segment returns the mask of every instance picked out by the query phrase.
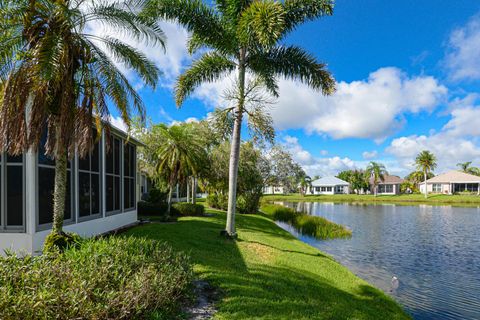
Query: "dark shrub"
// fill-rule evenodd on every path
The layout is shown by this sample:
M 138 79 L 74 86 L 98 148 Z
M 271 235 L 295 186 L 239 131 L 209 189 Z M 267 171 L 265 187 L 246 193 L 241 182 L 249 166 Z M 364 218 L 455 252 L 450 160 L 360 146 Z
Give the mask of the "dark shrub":
M 175 208 L 179 215 L 186 216 L 200 216 L 204 214 L 204 206 L 202 205 L 183 202 L 181 203 L 177 203 L 173 204 L 172 208 Z
M 161 190 L 157 188 L 151 188 L 148 193 L 148 196 L 146 200 L 148 202 L 156 204 L 165 204 L 167 200 L 167 197 L 168 193 Z
M 59 233 L 51 233 L 46 236 L 43 247 L 43 252 L 53 252 L 57 251 L 62 252 L 71 247 L 79 245 L 82 239 L 80 236 L 74 233 L 68 233 L 63 232 Z
M 168 208 L 167 204 L 158 204 L 145 201 L 139 201 L 137 205 L 137 209 L 138 215 L 143 216 L 167 216 L 167 208 Z
M 27 256 L 21 259 L 12 254 L 0 259 L 0 319 L 147 319 L 152 313 L 167 318 L 178 313 L 179 303 L 189 295 L 193 272 L 189 260 L 184 254 L 176 253 L 167 245 L 153 240 L 129 237 L 110 237 L 110 238 L 84 241 L 81 246 L 68 249 L 63 254 L 53 253 L 37 257 Z

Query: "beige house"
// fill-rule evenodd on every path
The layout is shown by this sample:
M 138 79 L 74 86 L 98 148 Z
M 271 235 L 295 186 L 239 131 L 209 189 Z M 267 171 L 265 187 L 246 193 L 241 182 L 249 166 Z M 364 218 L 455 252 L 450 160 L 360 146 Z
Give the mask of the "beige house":
M 391 195 L 395 195 L 400 193 L 400 185 L 405 181 L 401 178 L 397 176 L 391 175 L 384 175 L 384 179 L 378 183 L 377 190 L 377 194 Z M 370 192 L 374 194 L 373 183 L 373 177 L 369 180 L 371 188 Z
M 458 171 L 452 171 L 436 176 L 426 181 L 427 193 L 447 194 L 452 194 L 456 193 L 463 192 L 479 193 L 480 187 L 480 177 L 462 172 Z M 425 191 L 425 182 L 419 184 L 420 190 L 423 194 Z

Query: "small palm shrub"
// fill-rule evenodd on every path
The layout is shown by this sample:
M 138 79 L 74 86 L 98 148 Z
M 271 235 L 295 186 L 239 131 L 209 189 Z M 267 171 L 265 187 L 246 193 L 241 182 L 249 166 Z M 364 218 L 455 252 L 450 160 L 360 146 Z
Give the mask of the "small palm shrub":
M 193 274 L 190 262 L 186 255 L 174 252 L 168 245 L 152 240 L 129 237 L 111 237 L 95 240 L 86 240 L 78 247 L 71 248 L 62 253 L 50 253 L 37 257 L 28 256 L 20 258 L 10 252 L 6 257 L 0 257 L 0 319 L 147 319 L 154 313 L 159 318 L 168 318 L 178 313 L 179 304 L 189 296 Z
M 177 211 L 179 215 L 184 216 L 200 216 L 204 214 L 204 207 L 203 205 L 195 204 L 184 202 L 180 203 L 176 203 L 172 205 L 172 209 L 173 208 Z
M 45 239 L 43 247 L 43 251 L 44 253 L 57 251 L 62 252 L 71 247 L 78 246 L 82 239 L 80 236 L 74 233 L 67 233 L 63 232 L 59 233 L 51 232 Z

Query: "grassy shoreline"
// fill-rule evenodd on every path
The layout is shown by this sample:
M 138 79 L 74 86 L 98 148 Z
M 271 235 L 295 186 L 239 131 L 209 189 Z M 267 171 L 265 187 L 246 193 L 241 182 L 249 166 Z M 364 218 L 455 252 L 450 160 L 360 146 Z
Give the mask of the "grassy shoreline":
M 472 195 L 429 195 L 426 200 L 422 194 L 398 195 L 380 195 L 376 197 L 372 195 L 356 195 L 352 194 L 344 195 L 310 195 L 302 196 L 299 194 L 291 194 L 287 195 L 266 195 L 262 197 L 262 200 L 267 202 L 276 201 L 311 201 L 332 202 L 371 203 L 385 203 L 411 205 L 427 204 L 432 205 L 474 206 L 480 206 L 480 196 Z
M 329 256 L 295 238 L 268 218 L 260 215 L 237 215 L 238 241 L 225 240 L 219 234 L 225 223 L 225 212 L 213 210 L 206 210 L 212 216 L 194 217 L 180 217 L 177 223 L 169 224 L 153 223 L 131 229 L 126 234 L 141 238 L 146 238 L 164 241 L 177 250 L 186 252 L 191 256 L 195 271 L 199 278 L 206 280 L 221 290 L 223 296 L 217 304 L 218 311 L 214 318 L 219 319 L 393 319 L 409 319 L 398 304 L 382 292 L 356 276 Z

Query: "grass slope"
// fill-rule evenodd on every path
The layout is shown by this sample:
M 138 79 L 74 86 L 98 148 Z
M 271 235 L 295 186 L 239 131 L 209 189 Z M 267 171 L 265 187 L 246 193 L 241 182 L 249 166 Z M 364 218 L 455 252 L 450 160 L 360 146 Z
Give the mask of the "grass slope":
M 165 241 L 175 249 L 187 252 L 191 255 L 195 271 L 199 277 L 208 281 L 222 290 L 224 296 L 218 304 L 216 319 L 410 319 L 395 302 L 380 291 L 354 275 L 346 268 L 316 249 L 298 240 L 265 217 L 257 215 L 237 215 L 238 241 L 226 240 L 219 235 L 225 224 L 225 213 L 209 210 L 213 217 L 181 217 L 177 223 L 169 224 L 149 224 L 132 229 L 126 234 Z
M 302 196 L 299 194 L 291 194 L 289 195 L 266 195 L 262 197 L 263 201 L 314 201 L 337 202 L 354 202 L 377 203 L 390 203 L 414 205 L 417 204 L 446 204 L 464 206 L 480 205 L 480 196 L 472 195 L 429 195 L 427 199 L 425 199 L 423 194 L 418 194 L 386 195 L 380 195 L 376 197 L 372 195 L 357 195 L 353 194 L 341 195 L 310 195 Z

